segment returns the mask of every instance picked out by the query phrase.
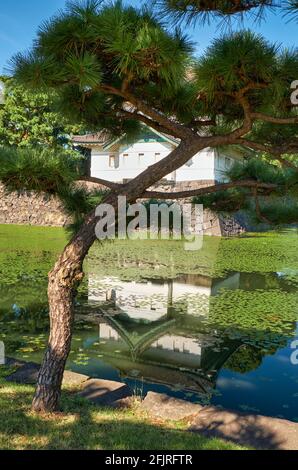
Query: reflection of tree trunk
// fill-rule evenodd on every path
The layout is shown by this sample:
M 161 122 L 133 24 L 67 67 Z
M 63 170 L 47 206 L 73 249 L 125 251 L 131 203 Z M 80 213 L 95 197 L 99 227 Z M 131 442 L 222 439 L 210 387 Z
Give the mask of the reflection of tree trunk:
M 48 346 L 39 375 L 37 387 L 33 403 L 33 409 L 37 411 L 57 411 L 64 369 L 70 350 L 72 334 L 72 326 L 74 315 L 73 309 L 77 286 L 83 278 L 82 267 L 84 259 L 96 238 L 95 229 L 98 220 L 93 211 L 86 219 L 82 227 L 66 247 L 49 275 L 49 283 L 48 292 L 50 312 L 51 331 Z M 145 190 L 174 170 L 182 165 L 206 145 L 198 146 L 198 141 L 194 140 L 180 145 L 164 159 L 151 167 L 126 185 L 122 190 L 122 194 L 126 195 L 127 202 L 131 202 L 142 196 Z M 108 195 L 104 202 L 113 206 L 116 213 L 118 209 L 118 194 L 115 192 Z
M 171 279 L 172 280 L 168 280 L 168 290 L 167 307 L 167 316 L 170 317 L 171 317 L 173 310 L 173 280 Z

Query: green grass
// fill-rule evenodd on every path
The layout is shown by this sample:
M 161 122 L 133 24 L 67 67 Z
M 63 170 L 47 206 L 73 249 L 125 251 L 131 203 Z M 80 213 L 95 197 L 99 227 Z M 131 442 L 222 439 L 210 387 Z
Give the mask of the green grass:
M 30 410 L 30 405 L 34 389 L 30 386 L 20 385 L 6 382 L 4 378 L 10 371 L 2 367 L 0 373 L 0 450 L 46 450 L 69 449 L 105 450 L 242 450 L 240 446 L 217 439 L 209 439 L 196 434 L 186 432 L 187 423 L 173 423 L 158 421 L 150 419 L 136 407 L 132 410 L 115 410 L 97 407 L 82 398 L 78 398 L 74 392 L 69 390 L 64 390 L 62 398 L 62 413 L 50 415 L 37 415 Z

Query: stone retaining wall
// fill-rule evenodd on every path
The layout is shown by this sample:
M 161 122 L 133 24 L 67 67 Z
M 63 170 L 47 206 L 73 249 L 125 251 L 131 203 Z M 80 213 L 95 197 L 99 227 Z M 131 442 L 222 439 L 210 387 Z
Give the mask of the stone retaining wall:
M 203 227 L 205 235 L 222 236 L 229 236 L 238 235 L 245 232 L 246 228 L 243 222 L 232 216 L 225 216 L 219 215 L 207 209 L 205 209 L 203 217 Z M 169 192 L 192 190 L 207 187 L 216 184 L 216 181 L 204 180 L 199 181 L 185 181 L 176 183 L 169 181 L 163 181 L 158 183 L 150 188 L 152 191 Z M 191 199 L 180 200 L 180 203 L 191 202 Z
M 34 192 L 21 191 L 10 193 L 6 192 L 2 184 L 0 186 L 0 224 L 13 224 L 28 225 L 51 226 L 65 226 L 70 222 L 70 218 L 65 215 L 60 202 L 56 197 L 45 194 L 38 194 Z
M 60 202 L 56 197 L 32 192 L 22 191 L 10 193 L 6 192 L 3 186 L 0 183 L 0 224 L 17 224 L 24 225 L 55 226 L 62 227 L 68 225 L 71 221 L 70 217 L 66 215 Z M 246 229 L 233 217 L 222 217 L 206 209 L 204 212 L 204 233 L 207 235 L 222 236 L 237 235 Z M 149 189 L 157 191 L 180 191 L 194 189 L 209 186 L 213 182 L 207 181 L 200 181 L 182 182 L 176 183 L 163 181 Z M 93 189 L 96 185 L 87 183 L 88 189 Z

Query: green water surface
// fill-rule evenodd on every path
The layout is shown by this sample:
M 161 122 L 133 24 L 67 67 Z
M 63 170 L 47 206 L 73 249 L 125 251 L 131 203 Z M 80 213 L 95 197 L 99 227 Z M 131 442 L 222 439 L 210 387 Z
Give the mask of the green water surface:
M 94 245 L 85 264 L 86 275 L 77 298 L 75 330 L 68 364 L 69 368 L 92 376 L 126 381 L 139 393 L 151 390 L 164 392 L 195 402 L 215 404 L 244 411 L 252 411 L 298 421 L 298 366 L 293 363 L 293 342 L 297 336 L 298 307 L 298 243 L 297 230 L 248 234 L 238 238 L 205 237 L 202 249 L 195 252 L 185 251 L 183 241 L 117 241 Z M 46 292 L 47 274 L 68 238 L 63 229 L 14 226 L 0 226 L 0 340 L 4 341 L 7 355 L 40 362 L 45 347 L 49 329 Z

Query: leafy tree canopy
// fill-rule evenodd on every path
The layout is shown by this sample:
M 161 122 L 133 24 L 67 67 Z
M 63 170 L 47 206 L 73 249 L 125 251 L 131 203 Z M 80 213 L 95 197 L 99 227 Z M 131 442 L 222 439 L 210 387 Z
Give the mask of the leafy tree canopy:
M 55 111 L 55 95 L 50 92 L 29 90 L 25 87 L 6 77 L 2 77 L 1 81 L 5 85 L 4 102 L 0 109 L 0 143 L 3 145 L 10 145 L 14 147 L 46 146 L 50 148 L 62 147 L 69 143 L 69 134 L 80 130 L 79 126 L 69 125 L 63 117 L 63 116 Z

